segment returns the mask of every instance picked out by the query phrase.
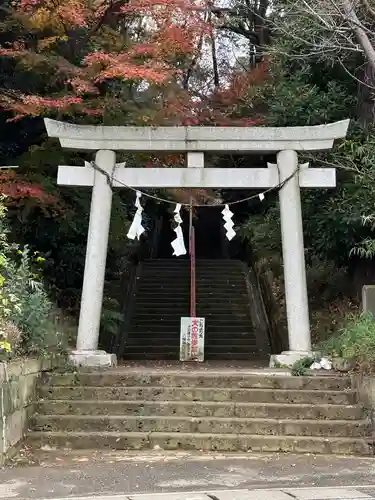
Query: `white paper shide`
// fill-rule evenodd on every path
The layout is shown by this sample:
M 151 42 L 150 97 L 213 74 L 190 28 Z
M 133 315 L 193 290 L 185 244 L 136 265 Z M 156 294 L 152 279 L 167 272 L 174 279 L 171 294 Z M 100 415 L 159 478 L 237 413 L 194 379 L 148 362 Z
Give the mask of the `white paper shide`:
M 229 208 L 230 207 L 226 204 L 224 209 L 222 211 L 223 218 L 225 222 L 224 227 L 226 231 L 226 236 L 229 241 L 232 240 L 236 233 L 233 228 L 234 227 L 234 223 L 232 219 L 233 215 L 234 215 Z
M 139 241 L 141 235 L 143 234 L 145 230 L 143 226 L 142 225 L 142 215 L 143 209 L 140 202 L 141 194 L 138 190 L 136 193 L 136 197 L 135 206 L 137 209 L 133 219 L 132 223 L 128 232 L 127 235 L 128 238 L 134 240 L 136 237 Z
M 173 249 L 173 255 L 176 256 L 186 255 L 187 252 L 184 241 L 182 229 L 181 225 L 183 221 L 182 220 L 180 213 L 181 208 L 181 204 L 177 204 L 174 211 L 175 215 L 174 214 L 174 219 L 177 224 L 176 228 L 174 230 L 176 234 L 176 238 L 170 243 Z

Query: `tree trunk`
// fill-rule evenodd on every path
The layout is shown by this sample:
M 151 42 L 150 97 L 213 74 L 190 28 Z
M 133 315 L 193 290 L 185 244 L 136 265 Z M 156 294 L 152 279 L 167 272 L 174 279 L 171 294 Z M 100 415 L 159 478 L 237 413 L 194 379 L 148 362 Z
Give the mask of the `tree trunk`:
M 375 124 L 375 101 L 374 97 L 375 81 L 375 71 L 371 64 L 367 63 L 363 68 L 358 76 L 359 81 L 358 86 L 357 113 L 359 121 L 364 128 L 367 128 Z

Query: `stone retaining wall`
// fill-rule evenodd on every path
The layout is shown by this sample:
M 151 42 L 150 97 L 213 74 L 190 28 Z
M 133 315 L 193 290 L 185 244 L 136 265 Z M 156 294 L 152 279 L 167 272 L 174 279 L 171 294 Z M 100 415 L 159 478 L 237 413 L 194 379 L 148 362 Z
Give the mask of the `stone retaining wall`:
M 374 411 L 375 409 L 375 377 L 371 375 L 366 375 L 359 373 L 353 373 L 351 376 L 351 384 L 353 389 L 357 392 L 359 403 L 363 405 L 366 409 Z
M 17 446 L 22 440 L 27 430 L 29 416 L 33 413 L 37 399 L 36 395 L 37 381 L 43 371 L 51 371 L 53 364 L 53 360 L 49 358 L 43 359 L 20 359 L 8 362 L 0 363 L 0 464 L 3 464 L 8 457 L 16 450 Z

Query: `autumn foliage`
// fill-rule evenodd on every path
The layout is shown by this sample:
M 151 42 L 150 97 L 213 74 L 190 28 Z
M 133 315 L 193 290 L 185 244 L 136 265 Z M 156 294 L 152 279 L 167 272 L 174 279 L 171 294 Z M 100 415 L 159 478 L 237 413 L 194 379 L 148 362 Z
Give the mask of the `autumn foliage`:
M 5 92 L 0 96 L 3 108 L 13 110 L 18 118 L 27 115 L 39 115 L 50 110 L 60 113 L 67 111 L 94 115 L 103 113 L 105 107 L 103 98 L 108 92 L 108 87 L 115 80 L 131 86 L 136 89 L 154 86 L 160 87 L 162 91 L 172 83 L 177 81 L 181 72 L 195 54 L 198 41 L 209 32 L 198 7 L 200 0 L 103 0 L 22 0 L 14 6 L 13 15 L 22 28 L 19 38 L 14 42 L 0 48 L 0 55 L 11 58 L 34 71 L 45 71 L 48 79 L 52 73 L 55 78 L 54 85 L 46 85 L 49 95 Z M 29 37 L 30 31 L 35 36 Z
M 240 108 L 246 108 L 253 97 L 248 93 L 255 81 L 257 85 L 266 77 L 266 66 L 255 72 L 243 70 L 223 74 L 222 84 L 203 90 L 199 83 L 191 84 L 189 78 L 201 61 L 206 59 L 205 47 L 212 41 L 214 24 L 204 10 L 211 4 L 210 0 L 18 0 L 13 5 L 12 15 L 18 26 L 17 40 L 0 47 L 0 56 L 11 59 L 24 70 L 45 75 L 45 86 L 33 92 L 0 90 L 0 106 L 13 112 L 13 120 L 29 115 L 38 116 L 45 114 L 58 115 L 108 115 L 108 111 L 124 109 L 125 103 L 133 107 L 130 117 L 127 109 L 128 122 L 144 124 L 225 125 L 238 125 L 251 126 L 260 122 L 258 116 L 244 117 Z M 146 110 L 144 105 L 145 97 L 148 103 Z
M 209 47 L 213 47 L 215 32 L 215 22 L 207 13 L 212 2 L 207 0 L 14 0 L 10 17 L 17 28 L 11 42 L 0 45 L 0 58 L 14 65 L 14 71 L 22 71 L 27 82 L 18 89 L 0 88 L 0 107 L 8 113 L 8 120 L 16 120 L 24 117 L 49 115 L 61 119 L 71 118 L 75 121 L 124 125 L 177 125 L 254 126 L 262 123 L 261 114 L 257 112 L 257 88 L 268 78 L 268 66 L 264 62 L 254 69 L 224 67 L 215 69 L 216 74 L 220 69 L 220 79 L 211 75 L 207 65 L 210 60 Z M 56 202 L 40 188 L 16 176 L 8 179 L 0 176 L 0 192 L 6 194 L 12 202 L 22 204 L 28 197 L 33 203 L 37 198 L 45 206 L 51 207 Z M 167 167 L 184 165 L 184 157 L 164 155 L 147 160 L 149 164 Z
M 6 205 L 11 208 L 16 208 L 21 211 L 25 209 L 29 210 L 31 206 L 35 207 L 37 206 L 41 208 L 45 214 L 57 215 L 63 213 L 63 208 L 60 201 L 58 201 L 57 197 L 47 192 L 42 185 L 29 182 L 21 175 L 12 170 L 0 171 L 0 195 L 6 197 Z

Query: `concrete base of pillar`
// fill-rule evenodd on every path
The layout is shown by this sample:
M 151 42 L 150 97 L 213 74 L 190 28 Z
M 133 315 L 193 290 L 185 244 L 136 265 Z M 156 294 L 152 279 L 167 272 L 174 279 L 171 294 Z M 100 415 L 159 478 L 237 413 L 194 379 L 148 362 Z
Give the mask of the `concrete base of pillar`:
M 307 351 L 284 351 L 280 354 L 276 355 L 275 354 L 270 356 L 270 368 L 283 367 L 292 367 L 295 362 L 306 357 L 313 357 L 316 353 L 311 352 Z
M 84 350 L 77 350 L 70 353 L 69 357 L 70 361 L 76 366 L 89 367 L 96 367 L 94 368 L 117 366 L 117 358 L 115 354 L 110 354 L 104 351 Z

